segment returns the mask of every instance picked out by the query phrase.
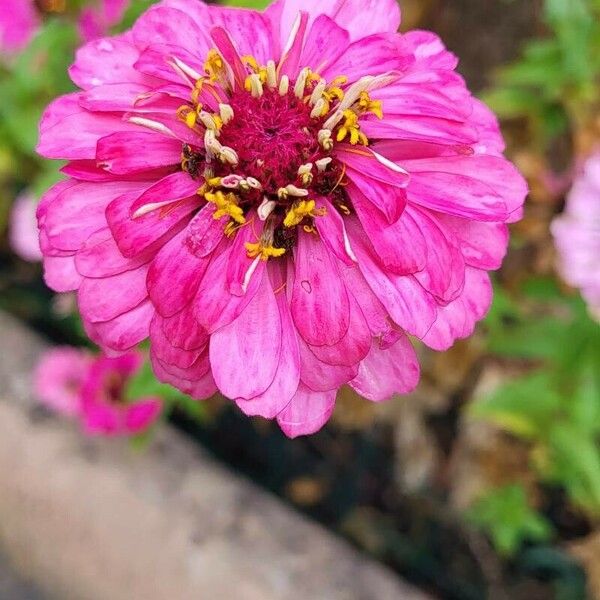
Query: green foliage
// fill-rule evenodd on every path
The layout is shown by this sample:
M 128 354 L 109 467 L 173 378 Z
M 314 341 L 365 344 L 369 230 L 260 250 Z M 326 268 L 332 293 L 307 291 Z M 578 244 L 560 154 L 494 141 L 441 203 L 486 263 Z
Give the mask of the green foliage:
M 490 421 L 530 443 L 532 465 L 543 481 L 564 487 L 572 502 L 593 519 L 600 517 L 600 326 L 590 319 L 581 301 L 561 297 L 552 285 L 537 281 L 525 295 L 525 308 L 518 308 L 500 293 L 488 323 L 490 330 L 489 344 L 491 351 L 501 356 L 519 358 L 536 367 L 523 375 L 503 385 L 489 396 L 478 400 L 471 408 L 471 416 Z
M 468 520 L 488 534 L 498 552 L 504 556 L 512 556 L 521 546 L 525 542 L 542 542 L 550 539 L 553 531 L 549 522 L 541 516 L 528 504 L 526 492 L 521 485 L 515 484 L 492 490 L 478 500 L 469 510 L 466 515 Z
M 545 39 L 533 39 L 525 47 L 521 58 L 515 63 L 499 71 L 495 85 L 484 98 L 500 116 L 506 118 L 528 118 L 540 144 L 545 147 L 554 136 L 562 132 L 570 121 L 576 122 L 586 118 L 585 112 L 598 98 L 598 85 L 600 73 L 600 7 L 597 0 L 545 0 L 544 18 L 549 34 Z
M 270 0 L 226 0 L 223 4 L 240 7 L 251 8 L 251 9 L 262 10 L 266 8 L 270 4 Z

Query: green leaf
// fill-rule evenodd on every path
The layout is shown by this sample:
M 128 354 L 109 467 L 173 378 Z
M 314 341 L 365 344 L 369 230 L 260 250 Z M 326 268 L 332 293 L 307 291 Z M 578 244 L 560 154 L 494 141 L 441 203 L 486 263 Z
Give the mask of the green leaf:
M 539 542 L 546 541 L 551 538 L 553 531 L 551 524 L 542 516 L 529 506 L 524 488 L 518 484 L 512 484 L 491 491 L 479 499 L 466 513 L 466 519 L 488 534 L 498 552 L 505 556 L 513 555 L 525 541 Z

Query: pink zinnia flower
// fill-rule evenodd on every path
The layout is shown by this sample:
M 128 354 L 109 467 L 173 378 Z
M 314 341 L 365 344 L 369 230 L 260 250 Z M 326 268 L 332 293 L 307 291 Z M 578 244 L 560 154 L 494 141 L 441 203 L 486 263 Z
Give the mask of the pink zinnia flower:
M 81 415 L 81 390 L 94 358 L 87 352 L 71 347 L 56 347 L 43 354 L 34 372 L 33 379 L 35 393 L 41 402 L 54 411 L 69 416 L 77 417 Z
M 507 247 L 507 223 L 519 219 L 527 184 L 502 154 L 504 147 L 495 118 L 482 103 L 471 97 L 455 68 L 457 61 L 433 34 L 418 31 L 399 35 L 400 14 L 396 0 L 278 0 L 263 13 L 205 5 L 194 0 L 167 0 L 146 12 L 126 35 L 94 42 L 81 49 L 69 74 L 82 91 L 58 99 L 47 110 L 40 126 L 40 154 L 70 161 L 63 171 L 71 178 L 48 191 L 38 211 L 47 283 L 58 291 L 78 290 L 80 308 L 88 334 L 103 347 L 125 351 L 150 336 L 153 367 L 158 378 L 201 400 L 220 390 L 247 414 L 275 418 L 290 437 L 316 431 L 330 418 L 339 386 L 348 384 L 373 402 L 414 389 L 419 377 L 419 365 L 407 333 L 442 351 L 470 333 L 489 308 L 492 291 L 487 271 L 499 268 Z
M 590 157 L 586 163 L 581 174 L 576 180 L 568 196 L 564 213 L 553 221 L 552 228 L 560 262 L 559 266 L 561 274 L 565 281 L 575 287 L 579 288 L 593 315 L 600 321 L 600 151 Z
M 148 428 L 159 417 L 162 407 L 162 399 L 153 397 L 137 399 L 133 402 L 126 402 L 124 396 L 125 387 L 128 381 L 143 364 L 143 356 L 135 352 L 128 353 L 116 358 L 101 357 L 94 358 L 89 352 L 69 347 L 59 347 L 46 352 L 42 357 L 34 373 L 34 388 L 40 401 L 53 410 L 69 416 L 75 417 L 80 421 L 85 432 L 91 435 L 129 435 L 138 433 Z
M 124 402 L 124 390 L 127 380 L 143 365 L 143 357 L 138 353 L 129 353 L 115 358 L 99 357 L 91 366 L 81 390 L 82 410 L 81 420 L 85 432 L 91 435 L 132 435 L 147 429 L 160 415 L 162 404 L 161 399 L 154 397 L 137 399 L 133 404 Z
M 28 192 L 25 192 L 15 199 L 11 211 L 9 229 L 10 243 L 13 251 L 23 259 L 32 262 L 37 262 L 41 260 L 42 256 L 39 244 L 39 235 L 36 217 L 36 211 L 38 203 L 34 195 Z

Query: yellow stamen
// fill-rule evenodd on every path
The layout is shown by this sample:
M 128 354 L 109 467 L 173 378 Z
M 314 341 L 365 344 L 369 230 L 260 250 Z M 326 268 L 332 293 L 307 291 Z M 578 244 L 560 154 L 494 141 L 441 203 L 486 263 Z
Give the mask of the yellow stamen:
M 362 113 L 371 113 L 375 115 L 380 119 L 383 119 L 382 101 L 378 100 L 373 101 L 370 97 L 368 91 L 363 91 L 360 95 L 358 102 L 358 106 Z
M 188 127 L 192 129 L 195 127 L 197 120 L 197 113 L 191 107 L 187 105 L 183 105 L 177 109 L 177 116 L 181 121 L 185 122 Z
M 279 248 L 275 247 L 271 244 L 264 245 L 262 241 L 254 243 L 248 242 L 245 243 L 248 258 L 260 257 L 261 260 L 266 261 L 271 257 L 275 258 L 281 256 L 287 251 L 283 248 Z
M 350 138 L 350 144 L 355 145 L 359 144 L 368 145 L 368 139 L 362 131 L 360 131 L 360 126 L 358 120 L 358 115 L 353 111 L 347 108 L 343 114 L 345 121 L 338 131 L 336 141 L 341 142 L 349 136 Z
M 242 224 L 246 222 L 243 210 L 238 204 L 238 197 L 233 193 L 224 193 L 220 190 L 215 192 L 208 192 L 203 195 L 208 202 L 214 203 L 216 207 L 213 217 L 216 221 L 217 220 L 227 215 L 237 223 Z
M 326 212 L 324 208 L 316 208 L 316 204 L 314 200 L 303 200 L 293 205 L 286 215 L 283 222 L 284 226 L 290 228 L 298 225 L 307 217 L 312 217 L 323 216 Z
M 216 49 L 211 49 L 208 53 L 204 68 L 211 82 L 216 82 L 224 71 L 225 67 L 223 58 Z

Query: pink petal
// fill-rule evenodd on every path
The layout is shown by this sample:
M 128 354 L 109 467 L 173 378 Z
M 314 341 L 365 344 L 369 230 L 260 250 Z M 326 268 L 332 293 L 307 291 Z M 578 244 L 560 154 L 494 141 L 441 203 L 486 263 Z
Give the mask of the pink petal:
M 150 322 L 154 314 L 154 310 L 150 302 L 146 301 L 130 311 L 125 313 L 110 321 L 94 323 L 84 320 L 85 331 L 90 338 L 101 347 L 119 351 L 129 350 L 144 340 L 149 334 Z
M 240 398 L 251 399 L 266 391 L 274 380 L 281 354 L 282 334 L 282 324 L 276 298 L 266 272 L 255 296 L 241 313 L 234 321 L 212 334 L 210 341 L 210 360 L 214 377 L 218 387 L 225 396 L 234 399 Z
M 381 349 L 378 343 L 373 344 L 369 354 L 360 364 L 357 377 L 350 383 L 351 387 L 362 396 L 370 400 L 378 402 L 390 399 L 395 394 L 405 394 L 414 390 L 418 383 L 420 375 L 420 369 L 417 357 L 412 345 L 406 336 L 402 336 L 402 338 L 392 346 L 386 349 Z
M 145 430 L 155 422 L 160 415 L 162 408 L 162 402 L 160 398 L 149 398 L 145 399 L 139 399 L 134 403 L 124 408 L 124 425 L 125 431 L 129 434 L 136 434 Z
M 187 228 L 187 235 L 186 242 L 192 253 L 201 258 L 207 256 L 213 252 L 224 236 L 224 229 L 230 218 L 226 215 L 218 219 L 214 219 L 215 205 L 211 203 L 207 203 L 196 215 L 191 221 Z
M 303 435 L 307 435 L 317 432 L 329 420 L 335 405 L 336 391 L 314 392 L 301 383 L 299 388 L 289 404 L 277 417 L 278 424 L 288 437 L 293 438 Z
M 139 55 L 138 50 L 128 41 L 122 37 L 106 38 L 92 41 L 80 48 L 76 54 L 76 60 L 69 70 L 70 77 L 75 84 L 85 90 L 105 84 L 120 83 L 137 83 L 144 84 L 152 81 L 142 74 L 137 72 L 133 67 Z
M 335 255 L 339 260 L 348 265 L 354 264 L 354 255 L 351 249 L 345 228 L 343 219 L 340 214 L 329 201 L 326 197 L 317 197 L 317 208 L 324 208 L 326 212 L 315 220 L 316 227 L 323 243 L 331 253 Z
M 184 230 L 163 246 L 151 263 L 148 275 L 147 286 L 150 297 L 158 312 L 165 317 L 171 317 L 187 306 L 195 296 L 202 278 L 209 264 L 209 258 L 200 259 L 192 253 L 185 242 L 188 233 Z
M 150 132 L 119 132 L 107 136 L 100 139 L 97 144 L 97 152 L 96 157 L 100 167 L 116 175 L 123 175 L 168 166 L 179 165 L 181 161 L 181 144 L 178 140 Z
M 315 72 L 321 73 L 336 61 L 345 51 L 349 45 L 350 37 L 348 32 L 337 24 L 334 20 L 325 14 L 320 14 L 313 22 L 306 38 L 300 61 L 300 65 L 310 65 Z
M 349 365 L 331 365 L 319 360 L 303 340 L 299 338 L 301 367 L 300 376 L 302 383 L 313 391 L 319 392 L 332 391 L 337 391 L 342 385 L 346 384 L 354 378 L 358 372 L 358 364 Z
M 300 378 L 300 360 L 299 343 L 286 296 L 282 288 L 284 280 L 278 264 L 270 269 L 272 276 L 271 286 L 281 291 L 275 293 L 276 300 L 281 322 L 282 331 L 281 350 L 279 362 L 273 382 L 265 392 L 249 400 L 237 400 L 238 407 L 248 416 L 261 416 L 268 419 L 272 419 L 285 408 L 298 389 Z
M 184 309 L 175 315 L 162 319 L 162 329 L 165 336 L 173 346 L 181 348 L 185 350 L 193 350 L 205 346 L 208 342 L 208 334 L 197 322 L 194 317 L 192 308 L 189 306 Z
M 291 310 L 297 329 L 307 343 L 317 346 L 336 344 L 342 339 L 348 330 L 350 319 L 350 311 L 348 293 L 338 271 L 337 265 L 327 249 L 315 235 L 300 231 L 295 256 L 295 275 L 292 289 Z
M 166 371 L 163 365 L 151 354 L 152 368 L 159 381 L 172 385 L 184 393 L 198 400 L 203 400 L 212 396 L 217 392 L 217 388 L 210 370 L 201 378 L 194 381 L 178 377 Z
M 58 257 L 50 256 L 46 256 L 44 260 L 44 281 L 50 288 L 57 292 L 67 292 L 77 290 L 81 284 L 82 278 L 77 271 L 75 267 L 75 261 L 73 256 Z
M 78 302 L 82 317 L 86 320 L 92 322 L 104 322 L 112 320 L 140 305 L 147 298 L 146 279 L 149 265 L 143 265 L 139 268 L 121 273 L 115 276 L 97 279 L 91 279 L 85 278 L 79 287 Z
M 447 350 L 456 340 L 465 338 L 473 333 L 476 322 L 483 318 L 488 311 L 492 298 L 492 288 L 489 277 L 486 272 L 467 266 L 465 273 L 464 291 L 458 298 L 447 305 L 439 307 L 437 317 L 431 328 L 422 339 L 425 344 L 436 350 Z
M 92 88 L 81 95 L 79 101 L 80 106 L 90 111 L 109 112 L 117 111 L 120 112 L 126 112 L 132 109 L 137 98 L 142 94 L 150 90 L 149 86 L 138 83 L 118 83 L 116 84 L 108 84 Z

